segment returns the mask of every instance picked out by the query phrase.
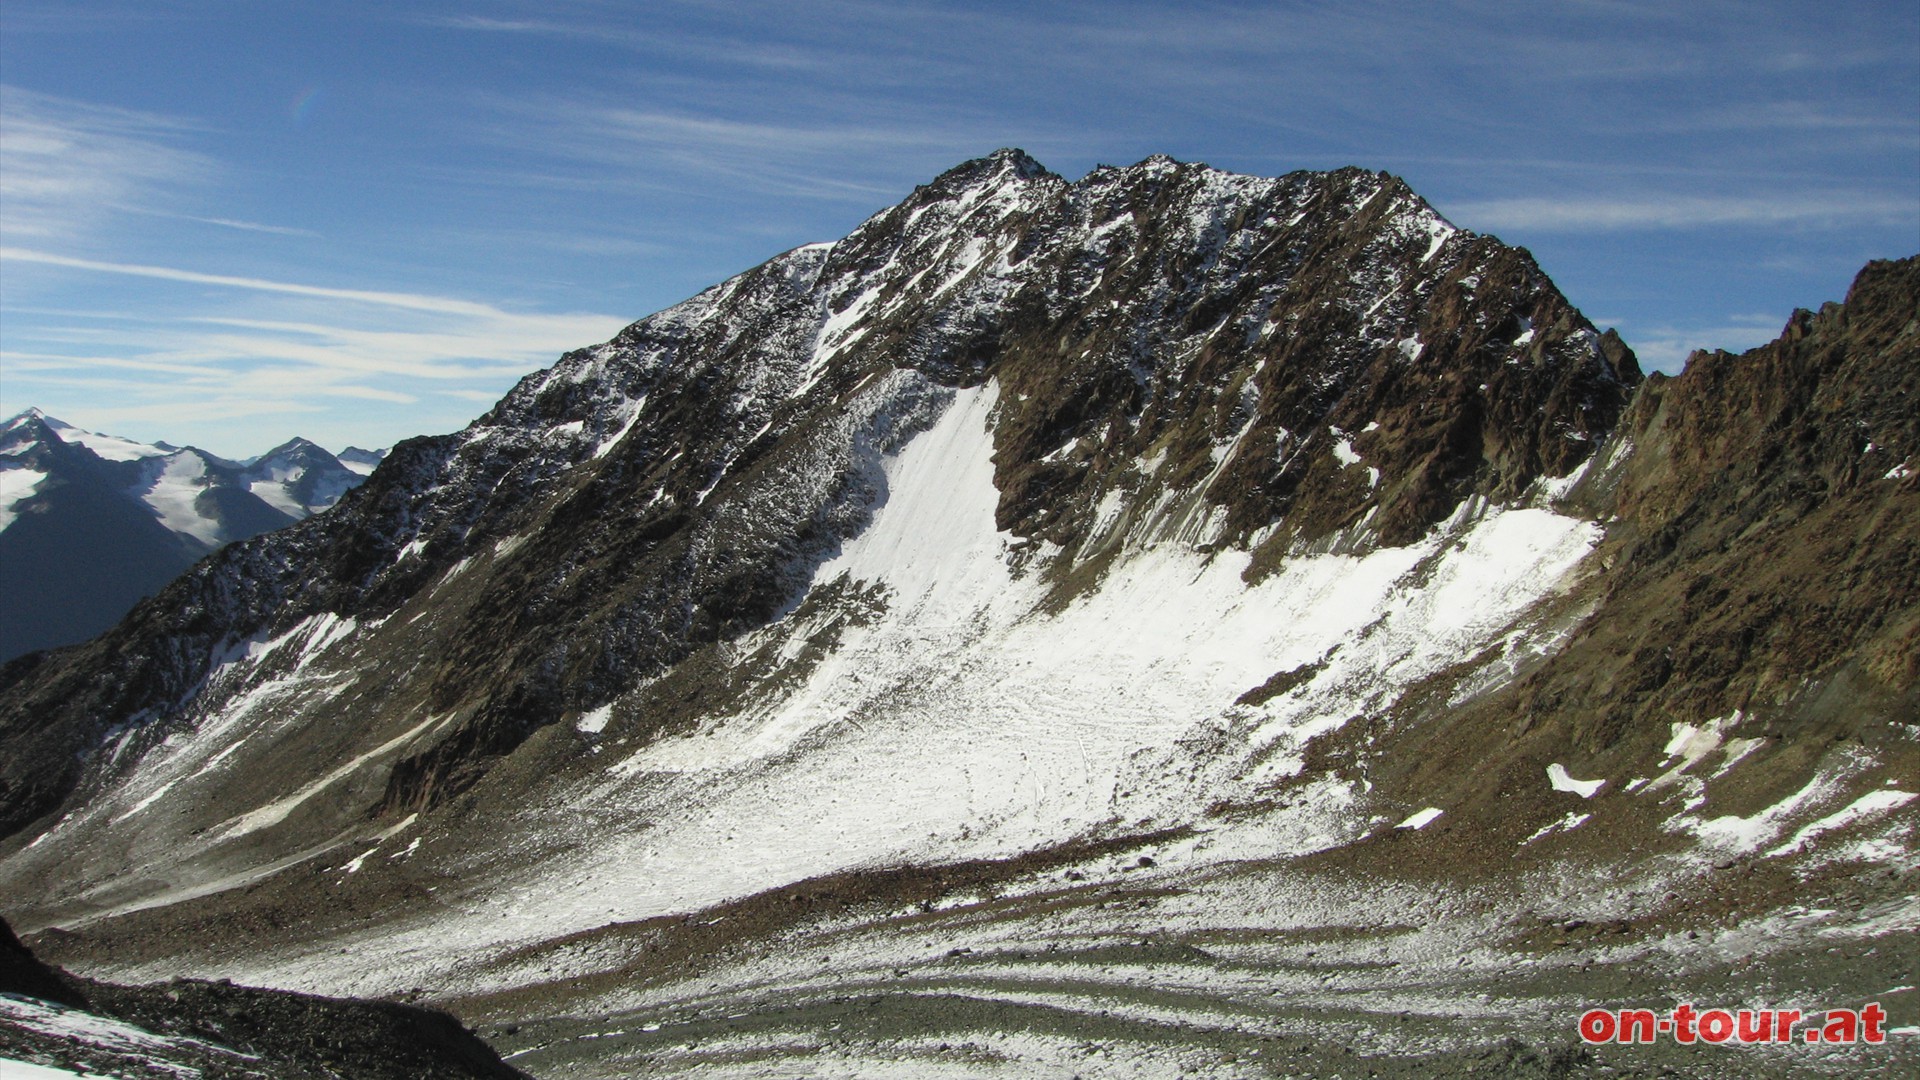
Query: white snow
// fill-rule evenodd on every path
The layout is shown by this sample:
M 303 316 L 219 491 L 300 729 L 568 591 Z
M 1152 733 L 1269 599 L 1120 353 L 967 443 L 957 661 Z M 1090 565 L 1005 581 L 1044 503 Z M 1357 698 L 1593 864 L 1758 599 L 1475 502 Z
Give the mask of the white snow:
M 148 473 L 134 493 L 152 509 L 162 524 L 171 531 L 191 536 L 211 546 L 219 545 L 224 540 L 219 522 L 200 513 L 195 504 L 199 495 L 206 490 L 206 461 L 190 450 L 154 458 L 146 467 Z
M 637 422 L 646 405 L 647 395 L 642 395 L 622 407 L 619 414 L 621 419 L 619 428 L 599 441 L 589 457 L 597 460 L 613 450 L 630 431 Z
M 1800 850 L 1808 843 L 1824 833 L 1839 829 L 1858 821 L 1905 805 L 1916 798 L 1916 794 L 1892 790 L 1882 789 L 1865 794 L 1839 811 L 1805 825 L 1788 841 L 1767 852 L 1769 857 L 1791 854 Z
M 395 971 L 628 919 L 692 910 L 803 878 L 859 866 L 1005 856 L 1127 823 L 1130 829 L 1203 820 L 1206 806 L 1226 793 L 1293 781 L 1307 741 L 1356 715 L 1389 707 L 1402 690 L 1513 630 L 1514 620 L 1592 550 L 1598 526 L 1543 510 L 1469 506 L 1420 544 L 1357 555 L 1297 555 L 1255 586 L 1243 578 L 1252 556 L 1231 548 L 1210 554 L 1161 538 L 1179 506 L 1101 504 L 1119 547 L 1098 588 L 1057 609 L 1042 608 L 1047 581 L 1011 569 L 1015 541 L 995 528 L 991 420 L 1000 391 L 993 382 L 967 390 L 922 389 L 947 403 L 930 426 L 879 465 L 882 500 L 869 525 L 816 571 L 813 582 L 877 590 L 885 609 L 859 618 L 809 605 L 729 646 L 766 668 L 764 685 L 743 687 L 738 710 L 687 733 L 615 750 L 596 787 L 563 791 L 527 814 L 581 823 L 581 843 L 489 889 L 489 897 L 381 939 Z M 1165 858 L 1272 857 L 1346 842 L 1368 827 L 1350 786 L 1300 780 L 1285 826 L 1216 827 Z M 1255 709 L 1234 702 L 1275 673 L 1325 660 L 1316 678 Z M 599 708 L 574 724 L 600 726 Z
M 1743 853 L 1756 851 L 1782 833 L 1795 819 L 1830 803 L 1843 790 L 1846 780 L 1866 766 L 1871 760 L 1855 749 L 1824 765 L 1803 787 L 1754 815 L 1744 817 L 1732 815 L 1703 819 L 1692 812 L 1704 801 L 1704 795 L 1698 796 L 1664 825 L 1668 830 L 1691 832 L 1711 847 Z M 1800 843 L 1858 818 L 1904 804 L 1909 797 L 1876 800 L 1874 796 L 1901 796 L 1905 793 L 1882 791 L 1865 796 L 1853 805 L 1808 826 L 1811 831 L 1778 849 L 1781 854 L 1796 849 Z
M 1418 830 L 1422 829 L 1443 814 L 1443 809 L 1432 807 L 1427 807 L 1409 816 L 1399 824 L 1396 828 Z
M 328 475 L 323 483 L 317 482 L 311 486 L 310 502 L 303 502 L 295 496 L 293 489 L 308 473 L 308 468 L 282 466 L 267 470 L 262 477 L 248 481 L 247 489 L 254 495 L 275 508 L 298 520 L 331 506 L 358 482 L 335 475 Z
M 287 796 L 228 821 L 219 836 L 222 840 L 236 837 L 279 823 L 310 798 L 344 779 L 374 760 L 395 752 L 433 725 L 450 717 L 430 715 L 412 728 L 388 741 L 353 758 Z
M 275 508 L 297 519 L 307 516 L 309 512 L 308 508 L 296 500 L 283 482 L 272 480 L 255 480 L 248 483 L 248 490 L 254 495 Z
M 1574 830 L 1591 818 L 1591 814 L 1582 814 L 1570 812 L 1560 819 L 1548 824 L 1535 832 L 1521 842 L 1521 846 L 1529 845 L 1554 832 Z
M 612 704 L 608 703 L 586 713 L 579 717 L 576 723 L 576 729 L 583 733 L 595 734 L 603 732 L 611 716 Z
M 1551 788 L 1556 791 L 1574 793 L 1583 798 L 1591 799 L 1606 783 L 1605 779 L 1587 780 L 1579 780 L 1572 777 L 1562 764 L 1556 762 L 1549 765 L 1546 770 Z
M 116 436 L 101 434 L 77 428 L 43 414 L 42 418 L 65 443 L 82 445 L 101 458 L 112 461 L 124 461 L 163 456 L 175 452 L 162 447 L 146 444 Z
M 114 820 L 122 820 L 146 809 L 162 797 L 179 781 L 177 777 L 160 785 L 149 794 L 142 798 L 124 813 Z
M 1726 732 L 1741 721 L 1743 714 L 1739 709 L 1728 715 L 1712 719 L 1702 726 L 1685 723 L 1674 723 L 1670 725 L 1672 736 L 1664 749 L 1662 765 L 1672 763 L 1668 770 L 1655 778 L 1645 786 L 1645 791 L 1651 793 L 1677 783 L 1683 774 L 1722 746 Z
M 1410 688 L 1483 651 L 1534 657 L 1556 649 L 1567 628 L 1527 622 L 1593 548 L 1600 527 L 1541 507 L 1495 507 L 1476 500 L 1412 546 L 1298 550 L 1252 584 L 1249 551 L 1218 544 L 1224 513 L 1191 490 L 1141 498 L 1109 486 L 1094 505 L 1102 577 L 1071 597 L 1051 597 L 1052 579 L 1034 568 L 1083 554 L 1019 540 L 996 530 L 992 424 L 1000 386 L 951 391 L 927 386 L 879 405 L 920 433 L 879 459 L 851 462 L 878 494 L 871 521 L 820 566 L 788 616 L 724 646 L 745 660 L 729 666 L 730 712 L 645 743 L 609 720 L 637 698 L 609 701 L 573 721 L 594 749 L 514 808 L 540 845 L 448 884 L 416 921 L 373 928 L 352 961 L 299 949 L 252 961 L 268 981 L 373 993 L 420 980 L 422 971 L 475 970 L 495 950 L 631 919 L 686 912 L 816 875 L 863 867 L 1003 856 L 1076 839 L 1186 826 L 1195 832 L 1152 853 L 1162 869 L 1224 859 L 1269 860 L 1348 842 L 1378 826 L 1361 783 L 1302 774 L 1309 742 L 1357 718 L 1381 716 Z M 790 398 L 908 291 L 946 290 L 940 302 L 964 316 L 1014 277 L 989 243 L 943 241 L 923 289 L 890 267 L 848 275 L 823 293 L 853 302 L 796 325 L 792 355 L 741 354 L 767 371 L 753 392 Z M 305 719 L 289 697 L 354 684 L 346 650 L 335 672 L 309 662 L 332 638 L 312 627 L 296 675 L 266 680 L 238 660 L 231 678 L 255 678 L 208 716 L 180 753 L 151 754 L 113 805 L 194 797 L 191 780 L 157 794 L 192 763 L 243 768 L 279 748 L 265 717 Z M 207 834 L 239 858 L 261 845 L 249 832 L 276 824 L 350 775 L 361 781 L 431 732 L 404 713 L 396 722 L 328 755 L 286 786 L 220 812 L 230 818 Z M 379 860 L 355 821 L 315 850 L 347 872 L 382 873 L 408 855 L 440 872 L 447 848 L 414 842 Z M 598 440 L 567 446 L 566 463 L 607 452 L 636 417 L 610 398 L 573 429 Z M 1285 791 L 1286 808 L 1243 821 L 1209 818 L 1214 801 Z M 1274 675 L 1312 665 L 1314 676 L 1255 707 L 1238 700 Z M 1020 205 L 1019 184 L 977 192 L 964 212 L 984 217 Z M 736 280 L 654 324 L 702 320 Z M 1203 207 L 1183 224 L 1197 235 L 1224 236 L 1224 224 Z M 1216 469 L 1233 461 L 1251 425 L 1214 448 Z M 1490 660 L 1471 677 L 1487 689 L 1513 674 Z M 1342 466 L 1364 464 L 1344 431 L 1333 432 Z M 574 362 L 550 376 L 590 382 L 589 364 Z M 836 404 L 849 410 L 879 391 L 866 384 Z M 1426 222 L 1433 258 L 1452 228 Z M 287 826 L 290 834 L 324 816 L 316 804 Z M 257 671 L 281 639 L 246 652 Z M 1377 348 L 1408 332 L 1395 313 Z M 1165 464 L 1164 446 L 1140 462 L 1147 475 Z M 1430 807 L 1404 823 L 1420 829 L 1442 814 Z M 875 383 L 897 388 L 919 377 L 899 372 Z M 493 546 L 500 559 L 526 538 L 518 534 Z M 1270 893 L 1246 900 L 1264 914 Z
M 8 527 L 16 517 L 15 504 L 31 496 L 49 474 L 22 467 L 0 468 L 0 532 Z
M 816 350 L 808 371 L 806 385 L 811 385 L 834 355 L 864 335 L 864 329 L 855 332 L 854 326 L 867 314 L 867 310 L 880 295 L 878 286 L 864 291 L 839 312 L 828 312 L 818 331 Z
M 377 852 L 378 848 L 377 844 L 349 861 L 340 868 L 347 874 L 357 873 L 361 868 L 365 860 Z
M 125 1054 L 159 1053 L 178 1048 L 205 1048 L 206 1044 L 190 1038 L 162 1036 L 123 1021 L 37 999 L 0 994 L 0 1023 L 42 1035 Z M 159 1071 L 184 1077 L 197 1076 L 199 1072 L 155 1061 Z M 13 1062 L 0 1058 L 0 1078 L 13 1080 Z M 52 1076 L 86 1075 L 51 1071 Z
M 1361 463 L 1362 458 L 1354 449 L 1350 440 L 1343 431 L 1338 428 L 1329 428 L 1334 437 L 1333 452 L 1344 468 Z

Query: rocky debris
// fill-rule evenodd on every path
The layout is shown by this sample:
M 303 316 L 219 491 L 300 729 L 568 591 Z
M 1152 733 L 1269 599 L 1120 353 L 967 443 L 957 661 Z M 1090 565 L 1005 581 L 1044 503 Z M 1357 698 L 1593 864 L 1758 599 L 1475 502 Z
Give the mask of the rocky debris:
M 122 1076 L 191 1070 L 212 1080 L 268 1077 L 285 1080 L 351 1077 L 360 1080 L 523 1080 L 524 1074 L 504 1064 L 488 1046 L 447 1014 L 406 1004 L 336 999 L 187 979 L 145 986 L 126 986 L 75 977 L 39 962 L 0 920 L 0 993 L 26 999 L 0 1006 L 0 1056 Z
M 1325 741 L 1323 758 L 1406 795 L 1410 808 L 1442 804 L 1454 825 L 1428 853 L 1438 873 L 1507 865 L 1535 847 L 1524 842 L 1555 821 L 1595 815 L 1582 832 L 1555 832 L 1584 859 L 1610 859 L 1626 843 L 1673 852 L 1709 818 L 1758 831 L 1700 856 L 1719 884 L 1746 894 L 1752 910 L 1791 903 L 1807 879 L 1839 870 L 1785 872 L 1759 856 L 1792 835 L 1766 822 L 1816 795 L 1832 812 L 1856 797 L 1902 804 L 1920 762 L 1913 738 L 1920 725 L 1920 490 L 1902 465 L 1920 455 L 1915 402 L 1920 393 L 1920 258 L 1864 267 L 1843 303 L 1793 314 L 1779 340 L 1741 354 L 1697 353 L 1680 376 L 1648 378 L 1609 441 L 1564 496 L 1565 503 L 1608 523 L 1585 576 L 1559 603 L 1567 640 L 1490 694 L 1464 694 L 1458 681 L 1472 665 L 1403 700 L 1393 714 Z M 1600 799 L 1560 793 L 1541 781 L 1552 762 L 1582 777 L 1611 777 Z

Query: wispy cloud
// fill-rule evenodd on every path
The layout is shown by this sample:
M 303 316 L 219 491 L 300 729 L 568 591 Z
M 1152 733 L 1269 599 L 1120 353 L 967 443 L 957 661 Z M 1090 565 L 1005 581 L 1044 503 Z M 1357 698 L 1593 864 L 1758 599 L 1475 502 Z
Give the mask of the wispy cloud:
M 247 232 L 300 237 L 320 237 L 320 233 L 309 229 L 227 218 L 153 212 L 159 216 L 168 217 Z
M 1451 220 L 1484 231 L 1597 232 L 1638 229 L 1688 229 L 1710 227 L 1860 224 L 1891 225 L 1920 221 L 1920 209 L 1911 198 L 1855 191 L 1796 195 L 1653 195 L 1624 198 L 1571 195 L 1563 197 L 1533 197 L 1456 202 L 1445 208 Z
M 487 317 L 502 314 L 497 308 L 472 302 L 418 294 L 334 288 L 282 282 L 250 277 L 215 274 L 161 266 L 112 262 L 79 258 L 15 247 L 0 247 L 0 260 L 33 263 L 83 270 L 180 282 L 222 286 L 257 291 L 340 300 L 442 314 Z
M 550 98 L 490 100 L 495 119 L 481 134 L 489 142 L 535 158 L 527 167 L 489 170 L 488 175 L 514 185 L 608 188 L 624 191 L 645 187 L 677 194 L 710 196 L 717 190 L 773 195 L 877 208 L 899 197 L 911 183 L 925 180 L 933 171 L 1021 139 L 1023 134 L 982 118 L 955 115 L 934 122 L 877 102 L 806 111 L 813 116 L 742 118 L 726 115 L 711 106 L 634 108 L 598 98 Z M 1071 133 L 1047 133 L 1048 141 L 1075 139 Z
M 1721 350 L 1741 352 L 1774 340 L 1781 333 L 1784 321 L 1783 316 L 1766 314 L 1737 314 L 1711 324 L 1686 326 L 1656 325 L 1639 328 L 1629 323 L 1618 328 L 1623 338 L 1634 350 L 1643 368 L 1672 374 L 1681 370 L 1692 353 L 1699 350 Z
M 190 126 L 176 119 L 143 112 L 82 103 L 13 86 L 0 86 L 0 195 L 0 229 L 10 238 L 71 239 L 92 231 L 115 211 L 145 208 L 161 193 L 201 180 L 213 170 L 210 160 L 177 144 Z
M 162 266 L 105 262 L 21 249 L 0 249 L 0 258 L 95 274 L 123 275 L 228 290 L 252 299 L 244 305 L 200 291 L 174 298 L 167 315 L 116 314 L 108 319 L 63 318 L 8 327 L 9 349 L 0 356 L 7 373 L 7 396 L 17 404 L 95 387 L 141 403 L 97 412 L 88 422 L 234 419 L 287 412 L 313 412 L 330 398 L 411 407 L 430 397 L 465 402 L 494 400 L 511 382 L 566 350 L 609 338 L 629 320 L 591 313 L 521 313 L 474 301 L 417 293 L 335 288 Z M 469 409 L 421 411 L 442 427 L 458 425 Z

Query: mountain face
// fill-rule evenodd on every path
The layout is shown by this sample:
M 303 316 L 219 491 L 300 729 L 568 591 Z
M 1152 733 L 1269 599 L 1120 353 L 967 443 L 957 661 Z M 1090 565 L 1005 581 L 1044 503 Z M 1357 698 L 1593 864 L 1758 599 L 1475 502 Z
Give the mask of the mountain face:
M 230 462 L 194 448 L 142 443 L 80 430 L 33 409 L 0 425 L 0 662 L 37 649 L 81 641 L 108 628 L 133 606 L 221 545 L 283 527 L 331 505 L 363 476 L 307 440 L 296 439 L 247 464 Z
M 1405 1059 L 1441 1072 L 1502 1046 L 1514 1071 L 1567 1069 L 1597 1051 L 1518 1048 L 1572 1041 L 1570 1001 L 1623 1001 L 1661 979 L 1720 994 L 1731 949 L 1843 1004 L 1906 957 L 1830 961 L 1828 943 L 1876 942 L 1913 910 L 1914 645 L 1915 263 L 1869 266 L 1846 304 L 1795 318 L 1777 345 L 1643 382 L 1627 346 L 1574 311 L 1524 251 L 1454 228 L 1396 178 L 1355 169 L 1256 179 L 1157 158 L 1068 182 L 1013 150 L 955 168 L 837 242 L 791 251 L 530 376 L 463 433 L 405 443 L 328 514 L 219 551 L 97 641 L 0 672 L 0 882 L 53 955 L 126 978 L 205 972 L 327 994 L 428 995 L 516 1047 L 534 1072 L 608 1076 L 810 1058 L 820 1067 L 1233 1074 L 1286 1039 L 1308 1072 Z M 1796 935 L 1784 907 L 1816 892 L 1841 898 Z M 1695 949 L 1701 928 L 1739 944 Z

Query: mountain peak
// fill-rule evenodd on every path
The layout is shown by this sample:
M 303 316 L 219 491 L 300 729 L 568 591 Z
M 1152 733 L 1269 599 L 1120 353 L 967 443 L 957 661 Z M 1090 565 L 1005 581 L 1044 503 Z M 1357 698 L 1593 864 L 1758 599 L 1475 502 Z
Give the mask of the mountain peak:
M 335 456 L 323 447 L 303 437 L 296 436 L 247 462 L 249 466 L 280 459 L 299 457 L 306 458 L 321 455 L 331 458 Z
M 1155 153 L 1141 160 L 1129 168 L 1141 171 L 1167 171 L 1178 170 L 1189 166 L 1204 169 L 1211 168 L 1203 163 L 1189 163 L 1183 162 L 1165 153 Z
M 969 160 L 946 170 L 920 189 L 946 194 L 953 193 L 986 183 L 998 184 L 1063 179 L 1021 149 L 1008 147 L 999 149 L 983 157 Z
M 0 433 L 9 432 L 28 425 L 42 425 L 55 431 L 71 428 L 70 426 L 46 413 L 38 407 L 28 407 L 0 424 Z
M 27 432 L 26 438 L 39 437 L 39 433 L 43 432 L 57 439 L 56 429 L 64 426 L 37 408 L 29 407 L 0 424 L 0 435 L 12 435 L 17 432 Z M 16 436 L 15 442 L 21 437 Z

